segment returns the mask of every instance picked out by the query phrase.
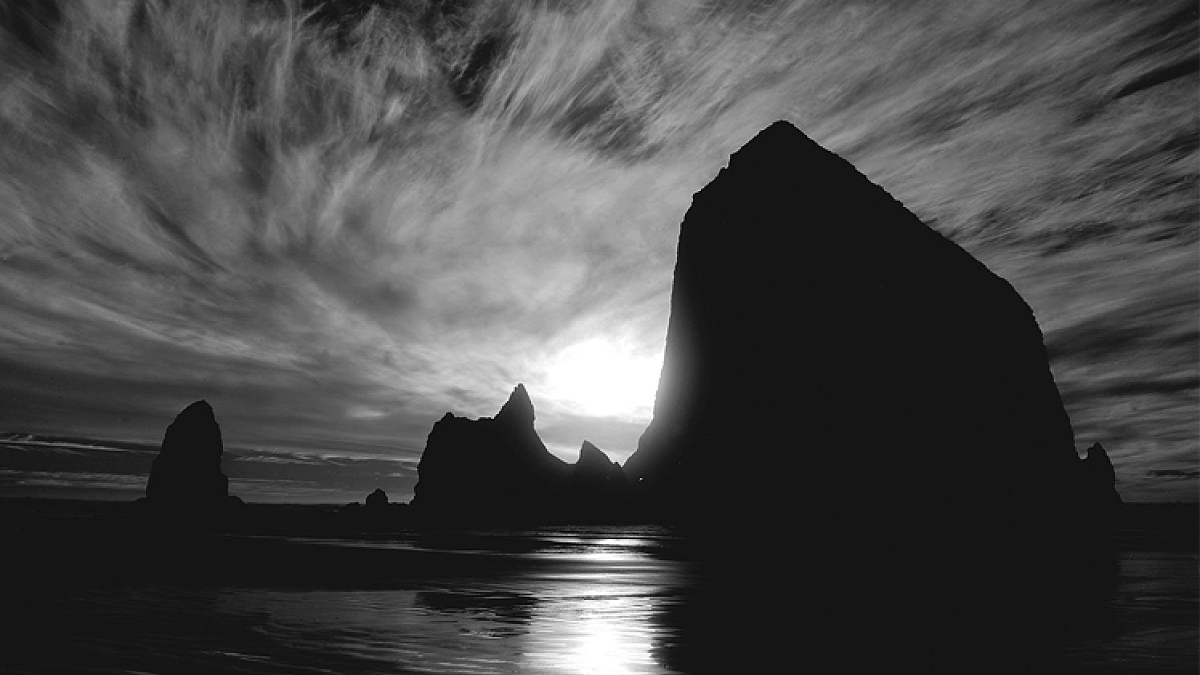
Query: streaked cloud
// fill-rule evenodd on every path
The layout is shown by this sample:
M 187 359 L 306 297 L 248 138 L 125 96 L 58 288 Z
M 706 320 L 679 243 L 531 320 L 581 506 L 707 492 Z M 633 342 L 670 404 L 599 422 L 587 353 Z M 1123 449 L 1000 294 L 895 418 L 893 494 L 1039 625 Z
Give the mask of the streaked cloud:
M 300 451 L 278 448 L 251 448 L 227 445 L 222 460 L 222 471 L 230 477 L 231 492 L 249 501 L 287 501 L 287 493 L 302 501 L 350 502 L 360 501 L 376 487 L 384 486 L 398 493 L 410 492 L 416 481 L 416 461 L 378 453 L 372 446 L 362 450 Z M 80 497 L 130 500 L 143 496 L 152 462 L 159 452 L 159 446 L 140 443 L 47 437 L 25 434 L 0 434 L 0 487 L 7 496 L 38 495 L 52 489 L 56 496 Z
M 68 3 L 50 60 L 9 41 L 0 44 L 0 307 L 0 429 L 156 443 L 176 412 L 198 397 L 213 403 L 229 446 L 263 448 L 239 467 L 304 466 L 320 453 L 353 453 L 366 477 L 369 460 L 416 462 L 432 424 L 445 412 L 492 416 L 518 381 L 529 386 L 547 444 L 569 460 L 586 437 L 618 459 L 630 454 L 649 416 L 645 378 L 629 376 L 629 406 L 596 406 L 562 383 L 561 357 L 592 345 L 617 345 L 630 364 L 660 361 L 678 226 L 692 195 L 720 169 L 729 153 L 774 118 L 790 118 L 1013 283 L 1035 309 L 1081 447 L 1105 441 L 1128 494 L 1147 499 L 1192 495 L 1153 471 L 1182 471 L 1196 463 L 1198 269 L 1195 73 L 1171 68 L 1197 51 L 1191 4 L 1120 7 L 1084 0 L 1042 6 L 982 2 L 703 2 L 457 3 L 455 17 L 374 14 L 341 47 L 266 4 L 93 2 Z M 403 500 L 412 484 L 406 469 L 384 489 Z M 330 494 L 296 483 L 307 499 Z

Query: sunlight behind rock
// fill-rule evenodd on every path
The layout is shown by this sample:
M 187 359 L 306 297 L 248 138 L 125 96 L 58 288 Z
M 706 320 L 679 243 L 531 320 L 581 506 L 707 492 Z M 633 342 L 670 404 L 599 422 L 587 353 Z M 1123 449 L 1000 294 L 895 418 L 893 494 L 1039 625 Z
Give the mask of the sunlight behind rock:
M 567 347 L 551 358 L 547 368 L 546 385 L 547 396 L 575 408 L 583 414 L 597 416 L 631 416 L 647 418 L 653 405 L 661 364 L 661 356 L 646 356 L 635 353 L 625 342 L 606 338 L 595 338 Z

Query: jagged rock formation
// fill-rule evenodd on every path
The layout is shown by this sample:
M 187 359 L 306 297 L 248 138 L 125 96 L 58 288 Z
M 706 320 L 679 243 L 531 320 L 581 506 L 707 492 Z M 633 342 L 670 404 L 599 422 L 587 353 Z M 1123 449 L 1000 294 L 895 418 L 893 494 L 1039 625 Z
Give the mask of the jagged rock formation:
M 696 195 L 681 227 L 664 364 L 652 422 L 624 468 L 669 519 L 705 521 L 726 516 L 754 520 L 786 516 L 817 532 L 849 528 L 862 535 L 905 541 L 1018 541 L 1064 514 L 1065 486 L 1076 463 L 1072 431 L 1049 368 L 1040 331 L 1031 310 L 1014 289 L 961 248 L 928 227 L 847 162 L 818 146 L 792 125 L 778 121 L 736 152 L 720 175 Z
M 591 521 L 607 513 L 623 513 L 628 508 L 620 502 L 624 473 L 597 448 L 585 440 L 579 464 L 569 465 L 549 452 L 534 429 L 535 411 L 525 387 L 519 383 L 495 418 L 467 419 L 448 413 L 432 428 L 418 468 L 419 477 L 412 505 L 422 518 L 469 523 L 569 521 L 577 517 Z
M 610 460 L 606 454 L 590 442 L 585 440 L 581 446 L 579 458 L 572 469 L 572 480 L 578 484 L 602 487 L 627 485 L 628 481 L 623 470 L 620 465 Z
M 629 482 L 621 466 L 610 460 L 608 456 L 593 444 L 585 440 L 581 446 L 579 458 L 572 467 L 569 483 L 567 510 L 576 522 L 603 522 L 627 519 L 637 506 L 631 502 L 632 495 Z
M 534 429 L 534 410 L 525 387 L 519 383 L 496 417 L 473 420 L 457 417 L 448 412 L 432 429 L 418 467 L 419 478 L 412 504 L 423 514 L 435 514 L 438 518 L 464 521 L 530 519 L 549 512 L 556 497 L 556 488 L 564 482 L 569 470 L 566 463 L 549 453 Z
M 223 452 L 222 436 L 211 406 L 205 400 L 198 400 L 184 409 L 167 428 L 159 454 L 154 460 L 146 491 L 147 502 L 155 506 L 201 509 L 225 506 L 229 504 L 228 479 L 221 471 L 221 459 Z

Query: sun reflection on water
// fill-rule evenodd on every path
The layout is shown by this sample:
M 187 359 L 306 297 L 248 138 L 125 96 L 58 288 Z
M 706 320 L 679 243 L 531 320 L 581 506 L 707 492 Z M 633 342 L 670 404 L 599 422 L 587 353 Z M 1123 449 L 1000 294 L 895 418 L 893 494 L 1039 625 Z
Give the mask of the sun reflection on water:
M 226 614 L 254 622 L 254 634 L 280 647 L 279 653 L 290 655 L 296 650 L 315 652 L 356 672 L 483 675 L 661 675 L 675 672 L 662 662 L 664 644 L 674 644 L 676 627 L 664 620 L 664 612 L 688 579 L 678 564 L 653 553 L 654 540 L 569 533 L 534 532 L 513 534 L 504 539 L 531 545 L 488 548 L 474 540 L 467 541 L 483 555 L 507 562 L 509 567 L 495 573 L 481 566 L 476 573 L 403 577 L 400 587 L 375 589 L 231 589 L 222 594 L 221 609 Z M 422 549 L 391 541 L 384 546 L 419 555 Z
M 606 590 L 591 588 L 588 593 L 571 600 L 564 598 L 544 606 L 535 612 L 531 622 L 526 665 L 531 671 L 562 673 L 566 675 L 632 675 L 640 673 L 657 672 L 651 653 L 653 646 L 653 629 L 649 621 L 650 605 L 627 589 L 614 588 L 610 597 L 597 596 L 597 592 L 607 595 Z
M 659 611 L 657 594 L 659 587 L 655 561 L 625 539 L 585 538 L 570 543 L 584 545 L 561 558 L 573 562 L 567 569 L 538 575 L 542 593 L 530 619 L 523 669 L 528 672 L 561 673 L 565 675 L 628 675 L 663 672 L 652 657 L 656 635 L 655 613 Z

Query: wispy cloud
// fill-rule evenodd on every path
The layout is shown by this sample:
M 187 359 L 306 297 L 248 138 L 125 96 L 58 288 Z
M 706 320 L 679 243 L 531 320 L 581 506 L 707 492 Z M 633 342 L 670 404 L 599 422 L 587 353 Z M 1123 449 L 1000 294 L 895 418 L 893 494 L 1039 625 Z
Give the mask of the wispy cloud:
M 1196 221 L 1195 75 L 1145 79 L 1195 52 L 1195 20 L 1188 4 L 1121 8 L 1084 0 L 1041 6 L 992 3 L 689 2 L 457 3 L 454 18 L 418 9 L 373 14 L 339 42 L 272 3 L 143 3 L 64 3 L 63 21 L 40 54 L 11 39 L 0 44 L 0 285 L 0 428 L 156 440 L 179 409 L 198 397 L 211 400 L 230 442 L 297 452 L 346 451 L 416 461 L 432 423 L 447 410 L 471 416 L 493 415 L 518 380 L 527 383 L 538 407 L 539 427 L 553 447 L 576 448 L 585 436 L 618 458 L 631 452 L 650 412 L 645 405 L 608 418 L 589 414 L 554 388 L 554 359 L 578 344 L 601 338 L 638 359 L 660 360 L 678 227 L 692 195 L 720 169 L 728 153 L 770 121 L 784 116 L 839 153 L 1019 287 L 1046 329 L 1047 345 L 1080 440 L 1121 438 L 1112 453 L 1121 476 L 1148 476 L 1141 468 L 1195 447 Z
M 284 501 L 290 489 L 294 500 L 342 503 L 360 500 L 376 487 L 385 486 L 398 494 L 410 493 L 417 477 L 416 461 L 381 455 L 371 446 L 358 450 L 307 451 L 282 448 L 251 448 L 234 446 L 225 448 L 221 469 L 230 478 L 232 494 L 254 501 Z M 7 495 L 44 495 L 49 491 L 62 496 L 72 495 L 116 499 L 131 499 L 143 496 L 154 457 L 158 454 L 159 446 L 133 442 L 62 438 L 10 433 L 0 435 L 0 490 Z

